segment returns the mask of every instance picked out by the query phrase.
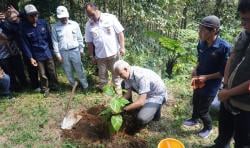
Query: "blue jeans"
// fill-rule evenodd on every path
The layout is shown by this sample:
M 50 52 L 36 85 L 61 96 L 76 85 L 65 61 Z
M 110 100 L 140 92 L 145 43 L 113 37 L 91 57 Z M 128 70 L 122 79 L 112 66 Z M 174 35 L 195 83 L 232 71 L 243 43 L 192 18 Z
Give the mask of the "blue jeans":
M 6 96 L 10 95 L 10 77 L 6 74 L 4 74 L 3 78 L 0 79 L 0 96 Z
M 71 86 L 73 86 L 75 82 L 75 79 L 74 79 L 72 67 L 73 67 L 77 74 L 79 80 L 83 88 L 87 88 L 88 86 L 87 77 L 86 79 L 85 71 L 83 67 L 83 65 L 81 61 L 81 57 L 80 52 L 78 48 L 71 50 L 64 50 L 60 51 L 61 55 L 63 59 L 63 63 L 62 64 L 64 71 Z

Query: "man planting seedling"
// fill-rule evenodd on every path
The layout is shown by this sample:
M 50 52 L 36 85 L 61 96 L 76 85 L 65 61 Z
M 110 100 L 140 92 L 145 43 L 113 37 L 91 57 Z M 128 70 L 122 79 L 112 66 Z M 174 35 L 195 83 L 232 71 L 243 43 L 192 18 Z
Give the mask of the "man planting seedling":
M 137 115 L 137 120 L 139 125 L 145 125 L 151 121 L 154 120 L 158 121 L 160 119 L 161 113 L 161 108 L 166 99 L 166 94 L 167 94 L 165 85 L 163 81 L 160 77 L 159 75 L 152 71 L 151 70 L 140 67 L 135 66 L 131 66 L 126 62 L 122 60 L 120 60 L 115 63 L 113 68 L 114 68 L 115 73 L 119 75 L 124 80 L 122 84 L 122 88 L 127 90 L 124 94 L 124 98 L 128 99 L 128 100 L 132 101 L 132 91 L 133 91 L 139 94 L 139 95 L 135 102 L 133 102 L 130 104 L 124 107 L 124 111 L 131 111 L 136 109 L 140 109 Z

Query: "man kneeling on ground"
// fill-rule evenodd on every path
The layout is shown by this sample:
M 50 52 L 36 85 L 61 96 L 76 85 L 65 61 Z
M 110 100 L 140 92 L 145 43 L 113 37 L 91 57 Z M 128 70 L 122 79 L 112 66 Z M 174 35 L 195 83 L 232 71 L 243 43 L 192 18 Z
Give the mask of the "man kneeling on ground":
M 124 93 L 124 97 L 129 100 L 132 101 L 132 91 L 133 91 L 139 94 L 139 95 L 136 101 L 130 104 L 124 108 L 124 111 L 129 111 L 137 109 L 140 109 L 137 118 L 139 122 L 139 124 L 144 125 L 148 123 L 152 120 L 156 120 L 157 122 L 160 118 L 161 114 L 161 108 L 163 103 L 165 102 L 167 93 L 165 85 L 162 79 L 154 72 L 148 69 L 143 68 L 135 66 L 131 66 L 126 62 L 122 60 L 120 60 L 115 63 L 113 68 L 114 68 L 115 73 L 119 75 L 124 80 L 122 83 L 122 88 L 128 90 Z

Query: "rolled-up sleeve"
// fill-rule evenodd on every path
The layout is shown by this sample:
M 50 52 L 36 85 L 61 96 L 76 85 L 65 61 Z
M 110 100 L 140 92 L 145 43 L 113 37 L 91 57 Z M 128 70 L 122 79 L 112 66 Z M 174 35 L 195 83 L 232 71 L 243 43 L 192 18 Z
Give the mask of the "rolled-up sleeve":
M 150 92 L 150 81 L 149 81 L 144 77 L 140 78 L 140 79 L 138 83 L 139 88 L 138 89 L 138 93 L 139 95 L 144 94 Z
M 116 16 L 113 16 L 113 23 L 114 29 L 117 34 L 123 32 L 124 30 L 124 29 L 120 22 L 119 21 Z

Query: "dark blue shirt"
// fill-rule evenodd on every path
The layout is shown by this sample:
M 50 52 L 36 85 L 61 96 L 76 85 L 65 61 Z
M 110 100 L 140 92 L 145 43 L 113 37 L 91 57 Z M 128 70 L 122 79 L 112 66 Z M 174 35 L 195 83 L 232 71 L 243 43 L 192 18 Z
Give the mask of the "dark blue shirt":
M 25 55 L 29 58 L 33 58 L 39 61 L 47 60 L 48 59 L 52 58 L 52 51 L 51 53 L 52 47 L 52 42 L 49 28 L 47 23 L 45 20 L 39 19 L 37 22 L 37 26 L 35 27 L 30 23 L 26 21 L 23 21 L 22 28 L 22 32 L 23 40 L 22 38 L 23 46 L 23 50 Z
M 207 42 L 202 42 L 200 41 L 197 47 L 198 53 L 198 60 L 197 75 L 206 75 L 215 73 L 220 72 L 222 76 L 224 75 L 224 71 L 226 63 L 230 53 L 231 45 L 227 42 L 218 37 L 214 42 L 212 46 L 208 47 L 206 43 Z M 194 90 L 200 94 L 200 95 L 209 96 L 215 96 L 221 84 L 221 78 L 217 78 L 219 79 L 212 79 L 208 80 L 205 82 L 205 86 L 202 88 Z

